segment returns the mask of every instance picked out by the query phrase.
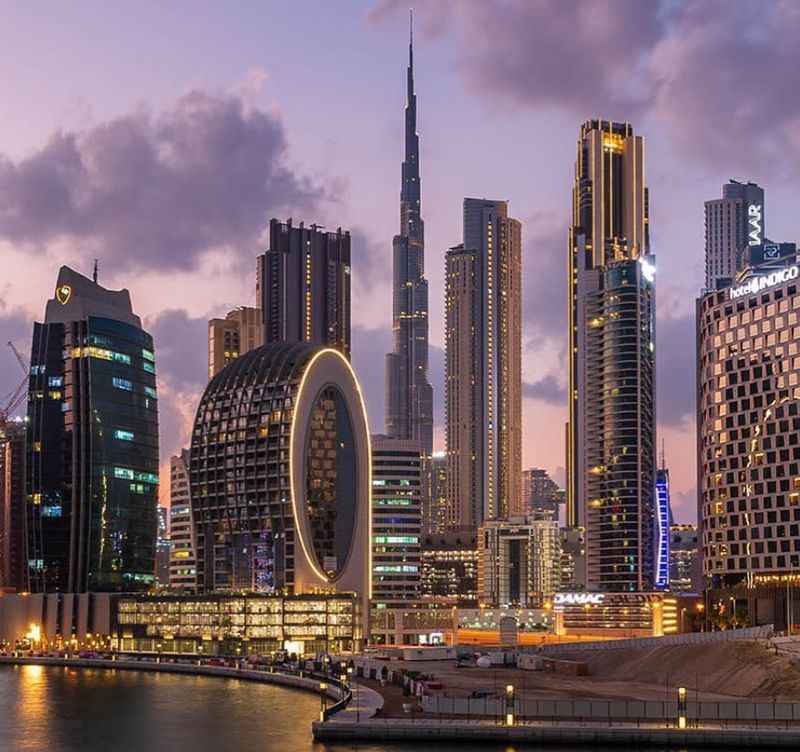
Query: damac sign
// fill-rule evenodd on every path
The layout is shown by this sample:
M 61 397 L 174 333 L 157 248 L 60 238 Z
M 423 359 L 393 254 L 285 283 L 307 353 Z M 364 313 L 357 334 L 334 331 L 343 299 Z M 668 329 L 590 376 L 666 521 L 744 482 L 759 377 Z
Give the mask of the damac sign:
M 748 208 L 749 238 L 748 245 L 753 246 L 760 245 L 762 241 L 762 205 L 750 204 Z
M 785 269 L 773 272 L 769 274 L 752 278 L 743 284 L 734 288 L 730 288 L 729 293 L 730 300 L 751 294 L 756 293 L 771 287 L 797 278 L 800 274 L 800 269 L 796 266 L 792 266 Z
M 574 605 L 599 605 L 604 601 L 605 595 L 601 593 L 556 593 L 554 599 L 555 606 Z

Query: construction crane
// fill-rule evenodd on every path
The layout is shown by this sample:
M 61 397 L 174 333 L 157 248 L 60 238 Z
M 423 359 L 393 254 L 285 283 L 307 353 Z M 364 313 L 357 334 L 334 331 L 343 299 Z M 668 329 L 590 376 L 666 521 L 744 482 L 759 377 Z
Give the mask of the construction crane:
M 24 374 L 24 378 L 14 390 L 4 397 L 0 406 L 0 425 L 5 424 L 9 417 L 26 398 L 29 375 L 29 369 L 20 353 L 12 342 L 8 340 L 7 344 L 13 352 Z

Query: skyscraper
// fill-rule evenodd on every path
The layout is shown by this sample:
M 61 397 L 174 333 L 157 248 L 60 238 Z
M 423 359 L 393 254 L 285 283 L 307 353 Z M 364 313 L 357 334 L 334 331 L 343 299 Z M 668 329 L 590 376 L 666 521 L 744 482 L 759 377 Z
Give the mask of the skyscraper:
M 190 451 L 184 448 L 179 455 L 172 456 L 170 462 L 170 544 L 171 548 L 169 582 L 170 588 L 194 591 L 196 587 L 195 538 L 191 502 L 189 469 L 190 465 Z
M 424 535 L 443 534 L 451 528 L 448 512 L 449 508 L 447 500 L 447 460 L 445 452 L 435 452 L 427 463 L 423 474 L 422 513 Z
M 546 598 L 559 589 L 561 551 L 558 521 L 550 520 L 534 520 L 528 517 L 513 517 L 507 520 L 489 521 L 480 527 L 478 533 L 479 566 L 478 571 L 478 589 L 481 606 L 527 608 L 542 607 Z
M 656 523 L 655 542 L 654 586 L 659 589 L 668 588 L 670 583 L 670 542 L 671 512 L 670 505 L 669 472 L 662 462 L 662 466 L 656 471 L 656 491 L 657 509 L 655 519 Z
M 158 409 L 153 341 L 133 312 L 128 290 L 110 291 L 67 267 L 60 268 L 54 296 L 47 304 L 44 323 L 35 323 L 31 354 L 26 476 L 28 553 L 30 586 L 33 592 L 131 591 L 150 588 L 154 581 L 158 485 Z
M 421 502 L 422 456 L 419 443 L 411 440 L 396 439 L 374 434 L 372 438 L 372 504 L 373 588 L 372 603 L 379 607 L 398 606 L 418 600 L 420 596 L 420 556 L 422 516 Z
M 164 587 L 169 587 L 170 563 L 170 555 L 171 549 L 169 523 L 169 510 L 163 506 L 157 507 L 157 533 L 155 573 L 157 585 Z
M 449 250 L 446 257 L 446 412 L 448 504 L 454 524 L 474 529 L 485 521 L 506 518 L 521 512 L 521 224 L 508 216 L 507 202 L 468 198 L 464 202 L 463 243 Z
M 724 185 L 722 198 L 705 202 L 705 249 L 706 289 L 711 290 L 730 285 L 737 273 L 743 269 L 745 262 L 745 252 L 750 247 L 763 245 L 765 238 L 764 190 L 754 182 L 742 183 L 732 179 Z
M 4 416 L 0 416 L 0 589 L 7 588 L 22 591 L 28 591 L 27 551 L 25 531 L 25 495 L 26 424 L 21 421 L 6 420 Z
M 522 484 L 522 497 L 524 513 L 531 516 L 535 519 L 559 520 L 561 506 L 565 499 L 565 493 L 543 468 L 531 468 L 523 471 Z
M 218 373 L 229 363 L 241 355 L 263 344 L 263 338 L 264 330 L 260 308 L 244 307 L 238 307 L 227 313 L 224 319 L 215 318 L 208 321 L 208 378 L 210 379 Z
M 704 292 L 697 302 L 697 459 L 699 535 L 705 588 L 715 591 L 712 597 L 735 597 L 737 606 L 747 608 L 752 624 L 764 623 L 767 616 L 777 629 L 787 629 L 787 621 L 800 621 L 798 603 L 800 568 L 800 361 L 798 354 L 797 312 L 800 307 L 800 259 L 787 257 L 782 269 L 776 269 L 772 262 L 743 270 L 734 287 Z
M 433 439 L 433 392 L 428 380 L 428 282 L 424 275 L 424 225 L 421 214 L 421 187 L 419 163 L 419 139 L 416 129 L 416 95 L 414 91 L 413 35 L 409 43 L 409 63 L 407 73 L 407 102 L 405 112 L 405 157 L 403 162 L 400 201 L 400 233 L 393 239 L 393 326 L 394 350 L 386 356 L 386 431 L 389 436 L 419 441 L 426 457 L 431 456 Z
M 327 232 L 316 224 L 306 228 L 304 223 L 294 226 L 291 219 L 284 223 L 272 218 L 269 229 L 270 241 L 269 249 L 258 257 L 257 283 L 264 330 L 263 344 L 304 342 L 336 348 L 349 359 L 351 342 L 350 328 L 351 314 L 350 291 L 350 234 L 338 228 L 336 232 Z
M 242 356 L 222 370 L 207 386 L 196 413 L 190 457 L 190 494 L 194 521 L 198 588 L 199 592 L 242 590 L 294 594 L 336 590 L 356 591 L 364 604 L 362 614 L 366 620 L 370 590 L 370 445 L 366 413 L 357 380 L 348 360 L 338 350 L 297 342 L 265 345 Z M 232 425 L 242 419 L 248 424 L 237 431 L 220 431 L 220 425 Z
M 648 192 L 644 182 L 644 141 L 629 124 L 594 120 L 583 123 L 578 144 L 573 193 L 573 213 L 569 236 L 569 328 L 568 525 L 585 527 L 587 588 L 594 589 L 638 591 L 653 589 L 655 512 L 655 259 L 649 255 Z

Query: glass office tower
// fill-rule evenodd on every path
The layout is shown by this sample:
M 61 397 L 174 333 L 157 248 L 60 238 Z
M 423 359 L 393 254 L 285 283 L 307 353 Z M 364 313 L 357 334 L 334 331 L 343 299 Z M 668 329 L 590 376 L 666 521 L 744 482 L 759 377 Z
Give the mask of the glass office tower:
M 28 412 L 27 470 L 28 566 L 32 592 L 130 591 L 150 588 L 154 581 L 158 483 L 158 415 L 153 340 L 132 310 L 128 290 L 110 291 L 67 267 L 61 267 L 54 297 L 48 301 L 44 323 L 33 324 Z

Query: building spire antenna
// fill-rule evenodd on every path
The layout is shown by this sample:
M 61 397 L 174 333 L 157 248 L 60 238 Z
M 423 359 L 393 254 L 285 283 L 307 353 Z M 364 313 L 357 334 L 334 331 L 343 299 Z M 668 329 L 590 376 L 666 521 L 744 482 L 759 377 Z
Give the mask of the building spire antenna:
M 662 443 L 660 457 L 660 469 L 666 469 L 665 454 L 665 443 L 662 437 Z
M 413 67 L 413 10 L 411 7 L 409 10 L 409 18 L 410 22 L 409 33 L 409 64 L 412 69 Z
M 94 259 L 93 276 L 93 281 L 96 285 L 98 282 L 98 259 Z

